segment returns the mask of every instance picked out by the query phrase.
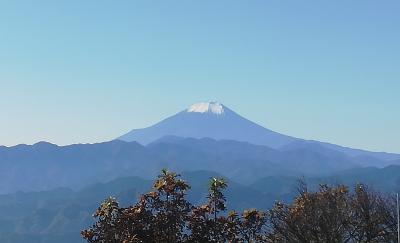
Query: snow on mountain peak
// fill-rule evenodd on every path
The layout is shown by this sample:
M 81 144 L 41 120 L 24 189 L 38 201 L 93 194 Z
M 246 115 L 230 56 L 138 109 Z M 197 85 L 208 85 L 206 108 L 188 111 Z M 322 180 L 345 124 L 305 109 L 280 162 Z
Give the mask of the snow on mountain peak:
M 200 102 L 202 103 L 198 103 L 194 104 L 187 109 L 187 112 L 207 113 L 209 112 L 214 114 L 221 115 L 225 113 L 224 108 L 222 104 L 218 102 Z

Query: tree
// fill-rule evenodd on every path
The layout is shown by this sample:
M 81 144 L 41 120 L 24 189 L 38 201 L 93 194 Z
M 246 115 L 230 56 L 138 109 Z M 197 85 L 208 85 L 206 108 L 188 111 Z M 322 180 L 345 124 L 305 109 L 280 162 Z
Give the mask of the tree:
M 108 200 L 105 207 L 102 205 L 94 216 L 99 220 L 89 229 L 81 232 L 82 236 L 90 242 L 173 242 L 183 242 L 186 237 L 184 233 L 188 214 L 191 208 L 190 204 L 185 198 L 185 192 L 189 189 L 189 185 L 178 177 L 180 176 L 167 170 L 163 170 L 154 183 L 152 191 L 141 196 L 139 201 L 136 205 L 122 209 L 118 208 L 118 204 L 112 200 L 112 210 L 108 209 L 109 205 Z
M 344 186 L 330 187 L 326 185 L 320 185 L 319 191 L 313 193 L 303 190 L 298 197 L 296 197 L 291 205 L 287 205 L 280 203 L 276 203 L 274 207 L 270 210 L 270 222 L 272 230 L 269 236 L 270 241 L 275 242 L 345 242 L 349 240 L 348 232 L 349 218 L 349 204 L 348 189 Z
M 192 205 L 185 199 L 186 192 L 190 187 L 186 182 L 178 178 L 177 174 L 163 170 L 161 175 L 159 175 L 153 186 L 156 191 L 157 192 L 146 198 L 148 199 L 147 210 L 152 212 L 154 216 L 154 220 L 153 224 L 156 229 L 154 232 L 154 239 L 158 242 L 181 242 L 184 238 L 184 230 L 186 226 L 186 221 Z
M 251 209 L 243 211 L 241 222 L 240 220 L 238 229 L 240 237 L 240 242 L 266 242 L 266 236 L 267 228 L 266 230 L 267 217 L 267 213 L 259 211 L 255 209 Z
M 103 202 L 96 211 L 93 216 L 99 220 L 89 229 L 81 232 L 82 236 L 89 242 L 97 242 L 102 243 L 108 242 L 112 243 L 121 242 L 121 231 L 118 226 L 119 222 L 120 209 L 118 204 L 114 198 L 110 197 Z
M 368 188 L 368 186 L 361 184 L 357 184 L 354 189 L 354 193 L 351 197 L 351 228 L 350 233 L 353 239 L 357 242 L 363 242 L 367 243 L 371 242 L 397 242 L 397 238 L 396 211 L 395 212 L 396 207 L 394 199 L 387 196 L 384 196 Z
M 226 199 L 223 194 L 223 190 L 228 186 L 223 178 L 211 178 L 209 182 L 209 188 L 207 198 L 208 200 L 206 204 L 193 208 L 188 224 L 191 234 L 187 241 L 192 242 L 225 242 L 229 236 L 229 238 L 236 238 L 236 232 L 235 228 L 237 219 L 236 215 L 232 213 L 229 217 L 219 216 L 219 213 L 226 210 Z

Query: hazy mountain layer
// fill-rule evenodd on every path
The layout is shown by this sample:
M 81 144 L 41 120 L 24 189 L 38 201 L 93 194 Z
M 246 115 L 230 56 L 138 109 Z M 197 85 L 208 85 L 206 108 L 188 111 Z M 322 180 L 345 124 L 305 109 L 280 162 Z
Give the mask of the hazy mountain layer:
M 371 157 L 354 157 L 319 145 L 287 147 L 283 150 L 278 150 L 263 146 L 241 142 L 225 140 L 218 141 L 211 139 L 186 139 L 168 136 L 145 146 L 132 142 L 114 141 L 96 144 L 80 144 L 68 146 L 59 146 L 42 142 L 31 146 L 23 145 L 8 148 L 0 146 L 0 193 L 6 193 L 18 191 L 46 190 L 58 187 L 67 187 L 78 189 L 86 185 L 97 182 L 103 182 L 124 176 L 139 176 L 145 178 L 152 178 L 163 168 L 168 168 L 175 171 L 211 170 L 224 175 L 242 183 L 251 183 L 260 178 L 268 176 L 291 175 L 328 175 L 338 171 L 370 165 L 382 165 L 387 162 Z

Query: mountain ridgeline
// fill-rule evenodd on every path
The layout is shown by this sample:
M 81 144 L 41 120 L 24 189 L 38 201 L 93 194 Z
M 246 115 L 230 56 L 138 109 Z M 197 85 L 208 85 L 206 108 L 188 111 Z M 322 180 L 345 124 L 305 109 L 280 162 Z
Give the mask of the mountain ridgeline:
M 241 142 L 226 140 L 217 141 L 209 138 L 198 139 L 173 137 L 169 136 L 144 146 L 135 142 L 126 142 L 117 140 L 98 144 L 85 144 L 66 146 L 58 146 L 43 142 L 30 146 L 22 145 L 9 148 L 0 148 L 0 193 L 8 193 L 19 191 L 34 191 L 47 190 L 59 187 L 66 187 L 77 189 L 96 182 L 103 182 L 126 176 L 138 176 L 146 179 L 154 177 L 161 168 L 170 168 L 178 172 L 185 171 L 210 170 L 216 172 L 241 183 L 248 184 L 267 176 L 304 176 L 329 175 L 336 172 L 348 169 L 368 166 L 372 164 L 381 165 L 386 165 L 387 161 L 377 159 L 373 157 L 353 156 L 317 145 L 301 147 L 287 148 L 280 150 L 274 149 L 264 146 Z

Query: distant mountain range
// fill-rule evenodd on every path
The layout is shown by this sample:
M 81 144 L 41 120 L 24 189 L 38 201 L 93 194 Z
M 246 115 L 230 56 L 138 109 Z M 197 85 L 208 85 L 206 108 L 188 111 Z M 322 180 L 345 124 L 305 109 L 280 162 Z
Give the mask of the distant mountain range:
M 96 182 L 104 182 L 124 176 L 137 176 L 148 179 L 153 177 L 164 167 L 178 172 L 185 171 L 210 170 L 221 174 L 241 183 L 248 184 L 260 178 L 273 175 L 300 176 L 304 175 L 313 176 L 319 175 L 323 176 L 347 169 L 364 167 L 372 164 L 379 165 L 384 165 L 388 162 L 371 157 L 353 156 L 317 145 L 285 147 L 283 150 L 273 149 L 265 146 L 229 140 L 216 140 L 208 138 L 198 139 L 167 136 L 145 146 L 134 142 L 126 142 L 117 140 L 98 144 L 81 144 L 66 146 L 59 146 L 42 142 L 31 146 L 23 145 L 7 148 L 0 148 L 0 193 L 11 193 L 19 190 L 26 191 L 47 190 L 58 187 L 66 187 L 77 189 Z
M 381 168 L 393 164 L 400 164 L 400 155 L 396 154 L 371 152 L 343 147 L 321 142 L 304 140 L 280 134 L 262 127 L 238 115 L 218 102 L 194 104 L 187 109 L 148 128 L 133 131 L 113 141 L 94 144 L 79 144 L 67 146 L 59 146 L 44 142 L 31 145 L 19 145 L 12 147 L 0 147 L 0 193 L 11 193 L 19 190 L 26 191 L 48 190 L 59 187 L 78 189 L 96 182 L 104 182 L 126 176 L 139 176 L 143 178 L 152 178 L 164 167 L 178 172 L 185 171 L 210 170 L 221 174 L 241 183 L 248 184 L 267 176 L 303 176 L 326 176 L 344 170 L 369 166 Z

